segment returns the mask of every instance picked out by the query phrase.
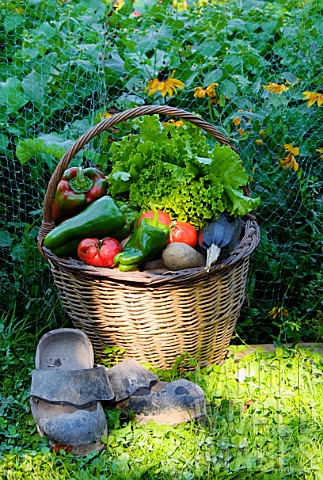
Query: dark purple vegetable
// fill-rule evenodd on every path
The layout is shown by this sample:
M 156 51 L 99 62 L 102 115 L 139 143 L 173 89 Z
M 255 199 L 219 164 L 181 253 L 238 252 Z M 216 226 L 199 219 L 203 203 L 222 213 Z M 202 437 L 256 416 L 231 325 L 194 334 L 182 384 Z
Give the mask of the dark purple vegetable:
M 242 223 L 240 217 L 228 219 L 224 213 L 221 213 L 217 220 L 203 227 L 198 234 L 198 242 L 202 253 L 206 255 L 206 267 L 208 271 L 212 264 L 216 262 L 220 254 L 227 255 L 233 250 L 239 241 L 242 228 Z

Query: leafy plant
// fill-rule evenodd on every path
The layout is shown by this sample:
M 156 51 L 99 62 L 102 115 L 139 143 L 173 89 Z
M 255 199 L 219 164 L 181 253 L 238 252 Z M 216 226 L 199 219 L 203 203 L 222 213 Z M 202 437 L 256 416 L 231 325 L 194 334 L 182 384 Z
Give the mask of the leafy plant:
M 128 196 L 131 205 L 143 212 L 148 211 L 153 206 L 169 213 L 173 219 L 190 222 L 198 228 L 225 211 L 236 216 L 242 216 L 258 206 L 259 199 L 252 199 L 244 195 L 242 188 L 248 181 L 248 177 L 237 154 L 230 147 L 223 145 L 215 145 L 211 150 L 200 130 L 191 124 L 178 127 L 171 123 L 161 126 L 157 116 L 152 116 L 135 123 L 140 133 L 127 136 L 123 140 L 113 143 L 110 149 L 111 172 L 109 176 L 110 190 L 113 196 Z

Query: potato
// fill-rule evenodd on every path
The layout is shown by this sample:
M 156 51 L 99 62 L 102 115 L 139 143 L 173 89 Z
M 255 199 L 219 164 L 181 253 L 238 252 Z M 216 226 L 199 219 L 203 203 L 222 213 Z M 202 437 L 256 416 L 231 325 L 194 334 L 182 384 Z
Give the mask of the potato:
M 165 266 L 170 270 L 175 271 L 183 269 L 192 268 L 201 266 L 205 265 L 206 260 L 204 256 L 189 245 L 179 242 L 169 243 L 163 252 L 162 256 Z

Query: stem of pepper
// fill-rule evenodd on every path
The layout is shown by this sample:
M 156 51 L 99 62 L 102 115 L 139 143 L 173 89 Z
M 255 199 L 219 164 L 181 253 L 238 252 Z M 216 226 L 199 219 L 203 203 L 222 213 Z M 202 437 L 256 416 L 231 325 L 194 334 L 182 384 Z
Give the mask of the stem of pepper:
M 72 179 L 70 180 L 69 184 L 72 189 L 75 193 L 85 193 L 87 192 L 92 188 L 93 184 L 92 180 L 88 177 L 84 175 L 84 171 L 81 165 L 80 167 L 79 165 L 76 176 Z
M 152 209 L 154 213 L 154 217 L 153 217 L 151 225 L 157 227 L 158 225 L 158 211 L 156 207 L 152 207 Z

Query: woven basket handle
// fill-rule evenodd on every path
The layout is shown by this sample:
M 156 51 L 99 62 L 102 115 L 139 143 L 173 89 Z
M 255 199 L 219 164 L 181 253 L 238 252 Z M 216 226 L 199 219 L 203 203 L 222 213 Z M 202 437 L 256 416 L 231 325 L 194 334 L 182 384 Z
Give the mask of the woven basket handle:
M 146 115 L 161 114 L 179 117 L 192 123 L 210 134 L 222 144 L 229 146 L 235 151 L 236 150 L 225 136 L 211 124 L 196 115 L 181 109 L 167 106 L 155 106 L 153 105 L 133 108 L 120 113 L 115 114 L 108 118 L 103 120 L 99 123 L 91 128 L 76 141 L 66 152 L 58 164 L 49 182 L 44 200 L 43 215 L 43 220 L 39 235 L 39 247 L 41 251 L 42 240 L 55 226 L 52 220 L 52 207 L 56 191 L 58 184 L 62 177 L 70 162 L 81 149 L 96 136 L 111 127 L 121 122 L 141 116 Z

